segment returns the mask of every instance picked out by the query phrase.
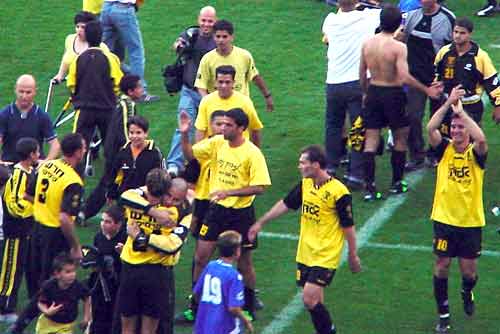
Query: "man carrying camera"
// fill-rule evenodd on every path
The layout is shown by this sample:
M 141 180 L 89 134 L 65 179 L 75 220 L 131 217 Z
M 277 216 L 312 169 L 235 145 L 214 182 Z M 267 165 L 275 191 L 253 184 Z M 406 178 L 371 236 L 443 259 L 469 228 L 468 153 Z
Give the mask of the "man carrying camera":
M 183 71 L 183 84 L 180 93 L 180 97 L 178 107 L 178 112 L 185 110 L 193 120 L 196 118 L 201 97 L 194 85 L 198 68 L 202 57 L 208 52 L 215 49 L 216 45 L 213 36 L 213 29 L 216 19 L 216 10 L 211 6 L 206 6 L 201 9 L 198 18 L 198 22 L 199 28 L 189 28 L 181 33 L 173 45 L 174 50 L 181 56 L 184 62 Z M 183 169 L 184 159 L 180 143 L 181 134 L 177 128 L 172 138 L 170 151 L 167 158 L 167 166 L 170 174 L 177 175 L 179 170 Z M 194 134 L 194 128 L 191 135 L 192 138 Z

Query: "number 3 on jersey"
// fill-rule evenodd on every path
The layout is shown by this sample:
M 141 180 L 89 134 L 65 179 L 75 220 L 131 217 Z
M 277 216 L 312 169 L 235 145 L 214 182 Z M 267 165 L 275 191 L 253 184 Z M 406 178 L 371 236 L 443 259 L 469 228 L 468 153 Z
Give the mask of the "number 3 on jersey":
M 46 195 L 49 185 L 49 179 L 45 178 L 44 177 L 41 181 L 41 189 L 39 194 L 38 195 L 38 201 L 41 203 L 46 203 Z
M 217 277 L 213 277 L 206 273 L 204 280 L 202 299 L 202 302 L 206 302 L 218 305 L 222 302 L 222 298 L 221 283 L 220 279 Z

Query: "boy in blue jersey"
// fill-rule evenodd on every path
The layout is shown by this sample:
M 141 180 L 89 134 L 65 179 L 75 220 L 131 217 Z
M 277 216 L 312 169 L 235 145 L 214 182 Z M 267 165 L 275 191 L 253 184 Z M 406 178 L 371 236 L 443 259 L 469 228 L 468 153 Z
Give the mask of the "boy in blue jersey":
M 223 334 L 232 334 L 243 333 L 242 322 L 249 332 L 253 332 L 253 328 L 251 322 L 244 317 L 242 310 L 244 303 L 244 290 L 242 277 L 237 270 L 233 268 L 233 263 L 238 260 L 241 253 L 241 247 L 242 237 L 238 232 L 229 230 L 220 234 L 217 240 L 217 246 L 220 255 L 219 259 L 210 262 L 206 267 L 194 287 L 193 292 L 199 302 L 194 332 L 196 334 L 214 333 Z

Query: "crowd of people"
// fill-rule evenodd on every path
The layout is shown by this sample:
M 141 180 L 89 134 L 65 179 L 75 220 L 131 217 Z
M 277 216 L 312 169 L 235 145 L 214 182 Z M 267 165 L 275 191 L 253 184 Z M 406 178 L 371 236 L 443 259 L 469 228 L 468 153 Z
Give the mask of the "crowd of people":
M 86 1 L 74 20 L 76 33 L 66 37 L 65 52 L 53 83 L 67 82 L 75 112 L 73 131 L 60 140 L 47 113 L 35 103 L 36 83 L 34 76 L 23 73 L 15 84 L 16 100 L 0 111 L 0 123 L 3 241 L 3 258 L 0 279 L 0 321 L 11 324 L 9 334 L 21 334 L 35 318 L 37 334 L 73 333 L 81 300 L 84 306 L 80 328 L 91 333 L 173 333 L 175 305 L 174 267 L 189 233 L 196 239 L 192 267 L 192 288 L 189 307 L 176 319 L 194 323 L 194 334 L 252 332 L 258 309 L 264 307 L 256 294 L 257 281 L 252 254 L 257 247 L 257 238 L 264 225 L 291 210 L 300 210 L 300 233 L 297 254 L 297 285 L 303 289 L 303 300 L 317 334 L 333 334 L 338 332 L 325 303 L 324 290 L 333 281 L 346 240 L 349 267 L 354 274 L 363 269 L 357 252 L 351 191 L 365 189 L 365 201 L 376 201 L 386 196 L 375 183 L 376 157 L 383 149 L 382 129 L 389 128 L 393 139 L 391 150 L 392 181 L 388 193 L 395 196 L 409 191 L 404 174 L 429 166 L 437 169 L 436 190 L 432 211 L 435 260 L 433 283 L 438 314 L 437 333 L 448 333 L 451 327 L 448 297 L 448 267 L 455 256 L 461 265 L 463 310 L 470 316 L 475 312 L 473 290 L 478 279 L 477 262 L 481 252 L 481 230 L 485 224 L 482 191 L 488 145 L 481 127 L 484 90 L 493 104 L 493 120 L 500 123 L 500 83 L 489 55 L 470 39 L 475 27 L 469 18 L 458 18 L 438 0 L 419 0 L 419 5 L 403 15 L 397 6 L 346 0 L 336 0 L 339 10 L 326 16 L 321 30 L 327 49 L 325 146 L 309 145 L 300 151 L 298 166 L 302 179 L 260 219 L 255 216 L 254 200 L 272 186 L 265 155 L 261 150 L 263 125 L 250 96 L 250 82 L 254 82 L 264 98 L 268 113 L 275 109 L 272 95 L 248 50 L 234 46 L 234 23 L 217 17 L 215 8 L 207 6 L 200 10 L 194 30 L 182 31 L 172 46 L 184 63 L 178 110 L 178 124 L 166 159 L 149 134 L 149 121 L 137 112 L 136 103 L 157 101 L 158 97 L 149 94 L 144 76 L 144 50 L 136 13 L 143 1 L 131 0 Z M 104 168 L 98 184 L 84 201 L 84 160 L 97 129 L 104 149 Z M 82 247 L 75 225 L 96 215 L 105 207 L 92 247 Z M 86 283 L 76 280 L 76 270 L 79 264 L 94 268 Z M 26 305 L 17 305 L 18 290 L 25 275 L 29 300 Z M 423 123 L 427 100 L 432 114 L 426 128 Z M 348 164 L 346 176 L 337 176 L 340 164 Z M 122 63 L 127 51 L 130 67 Z M 49 153 L 43 153 L 44 142 L 49 144 Z M 210 261 L 217 248 L 220 258 Z M 425 129 L 430 147 L 425 150 Z

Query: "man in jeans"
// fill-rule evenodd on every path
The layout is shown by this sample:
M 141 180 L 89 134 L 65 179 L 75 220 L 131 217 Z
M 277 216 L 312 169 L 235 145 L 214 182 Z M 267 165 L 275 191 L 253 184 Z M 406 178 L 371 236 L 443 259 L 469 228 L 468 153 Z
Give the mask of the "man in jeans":
M 178 107 L 178 114 L 183 110 L 187 112 L 192 120 L 196 120 L 201 97 L 194 85 L 199 65 L 202 57 L 208 52 L 215 49 L 216 45 L 213 36 L 213 29 L 216 19 L 216 10 L 211 5 L 201 8 L 198 18 L 199 29 L 194 30 L 190 29 L 183 31 L 174 43 L 173 47 L 177 53 L 182 56 L 185 62 L 183 74 L 183 85 L 180 93 L 180 97 Z M 167 170 L 172 175 L 178 175 L 179 171 L 184 168 L 184 158 L 180 144 L 181 134 L 177 128 L 172 138 L 170 151 L 167 158 Z M 191 140 L 194 135 L 194 126 L 191 132 Z
M 380 9 L 372 9 L 356 10 L 357 0 L 339 0 L 338 4 L 340 8 L 337 14 L 331 13 L 327 16 L 323 24 L 323 31 L 325 42 L 329 44 L 328 51 L 328 66 L 326 84 L 325 146 L 328 159 L 327 168 L 331 174 L 340 165 L 340 161 L 344 154 L 347 139 L 342 136 L 344 123 L 347 110 L 353 128 L 351 132 L 351 142 L 352 150 L 349 171 L 345 177 L 348 185 L 361 187 L 363 182 L 362 154 L 363 146 L 363 129 L 361 117 L 362 92 L 359 82 L 359 66 L 362 42 L 368 37 L 374 34 L 379 24 Z
M 144 47 L 136 12 L 139 1 L 133 0 L 105 0 L 102 10 L 100 18 L 103 29 L 103 42 L 107 44 L 111 51 L 117 55 L 123 63 L 125 56 L 125 48 L 127 51 L 130 64 L 124 68 L 124 73 L 137 75 L 141 78 L 145 92 L 140 101 L 145 103 L 152 102 L 159 100 L 158 96 L 148 94 L 146 81 L 144 80 L 145 58 Z

